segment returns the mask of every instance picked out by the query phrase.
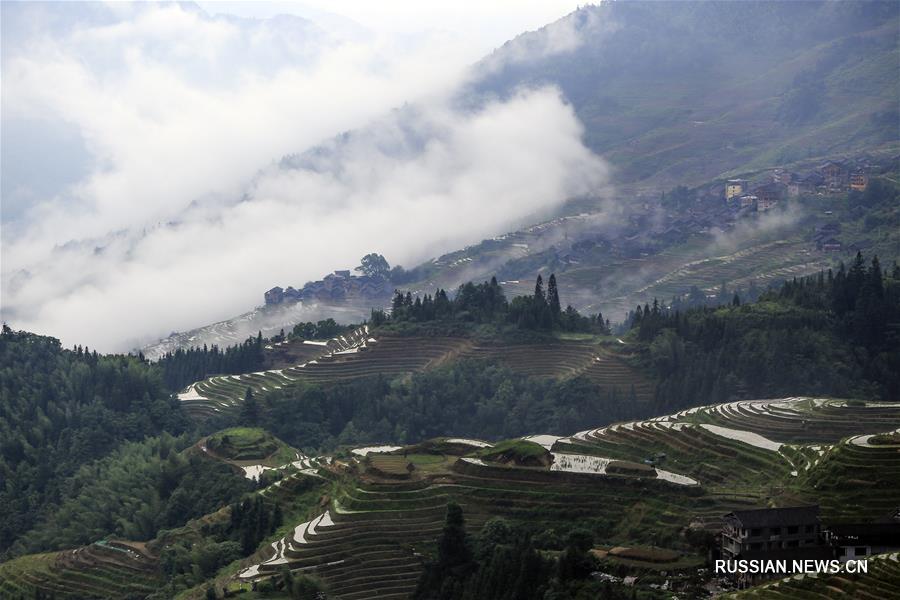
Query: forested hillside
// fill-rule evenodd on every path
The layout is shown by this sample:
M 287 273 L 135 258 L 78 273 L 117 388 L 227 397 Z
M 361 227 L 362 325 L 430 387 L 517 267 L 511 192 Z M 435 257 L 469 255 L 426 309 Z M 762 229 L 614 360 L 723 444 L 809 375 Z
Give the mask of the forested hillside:
M 737 298 L 732 305 L 716 308 L 697 308 L 682 312 L 662 308 L 656 303 L 637 308 L 631 315 L 634 336 L 648 347 L 644 358 L 661 378 L 656 397 L 660 410 L 677 410 L 690 406 L 739 398 L 757 398 L 796 394 L 896 399 L 900 391 L 900 269 L 895 263 L 886 272 L 874 256 L 868 264 L 860 253 L 850 265 L 785 283 L 780 289 L 764 293 L 758 303 L 741 305 Z
M 57 339 L 12 330 L 4 325 L 0 339 L 0 507 L 0 554 L 4 553 L 15 540 L 53 510 L 64 498 L 65 480 L 85 464 L 106 455 L 122 441 L 136 441 L 165 431 L 176 435 L 186 430 L 188 424 L 178 405 L 164 388 L 157 370 L 133 356 L 103 356 L 80 347 L 73 350 L 62 349 Z
M 527 376 L 500 365 L 478 360 L 463 360 L 394 380 L 380 375 L 331 386 L 299 385 L 268 395 L 262 405 L 258 423 L 295 447 L 328 449 L 340 444 L 379 442 L 409 443 L 444 435 L 496 439 L 532 433 L 562 433 L 600 423 L 644 416 L 650 406 L 629 402 L 625 389 L 619 396 L 607 393 L 584 377 L 560 381 Z
M 196 452 L 183 452 L 194 441 L 187 435 L 174 438 L 166 433 L 161 436 L 125 444 L 103 459 L 81 467 L 63 486 L 58 507 L 14 546 L 17 553 L 45 551 L 81 546 L 111 536 L 129 540 L 144 541 L 154 538 L 160 530 L 180 527 L 189 520 L 214 511 L 253 489 L 252 482 L 238 475 L 228 466 L 205 457 Z

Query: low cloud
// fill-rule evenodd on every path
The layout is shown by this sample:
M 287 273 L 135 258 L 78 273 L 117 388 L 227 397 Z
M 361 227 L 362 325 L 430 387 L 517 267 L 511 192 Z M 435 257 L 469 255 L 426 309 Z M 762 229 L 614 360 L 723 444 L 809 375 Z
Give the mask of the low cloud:
M 608 11 L 602 18 L 597 11 L 587 10 L 574 12 L 535 31 L 520 35 L 504 44 L 501 49 L 483 61 L 482 66 L 489 72 L 499 70 L 507 66 L 518 65 L 577 51 L 589 38 L 595 42 L 618 31 L 622 25 L 608 19 Z
M 398 55 L 381 46 L 364 46 L 322 36 L 322 51 L 288 49 L 285 56 L 303 55 L 305 62 L 264 72 L 236 59 L 232 75 L 207 82 L 191 73 L 205 64 L 217 68 L 251 37 L 274 33 L 190 13 L 170 6 L 145 9 L 121 22 L 81 26 L 56 42 L 45 41 L 38 51 L 4 58 L 4 114 L 58 119 L 78 127 L 95 161 L 88 176 L 76 185 L 33 205 L 14 229 L 3 224 L 2 314 L 11 324 L 103 350 L 126 350 L 161 336 L 232 316 L 258 304 L 262 291 L 272 285 L 302 284 L 331 270 L 354 265 L 361 255 L 374 250 L 407 265 L 492 235 L 523 216 L 604 186 L 607 166 L 581 144 L 582 126 L 555 88 L 523 90 L 505 101 L 486 103 L 476 111 L 458 110 L 450 98 L 464 76 L 464 65 L 440 60 L 448 48 L 423 45 L 418 53 Z M 192 18 L 204 22 L 205 54 L 200 56 L 173 43 L 190 33 Z M 98 67 L 89 57 L 108 51 L 111 43 L 122 51 L 122 63 Z M 200 63 L 186 67 L 156 53 L 171 40 L 168 52 L 184 53 Z

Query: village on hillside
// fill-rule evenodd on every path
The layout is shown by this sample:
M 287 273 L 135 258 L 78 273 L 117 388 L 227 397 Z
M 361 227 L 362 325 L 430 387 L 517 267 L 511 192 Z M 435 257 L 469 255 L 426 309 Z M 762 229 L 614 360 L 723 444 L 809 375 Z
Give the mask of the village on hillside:
M 657 254 L 669 247 L 686 242 L 693 236 L 732 232 L 740 220 L 782 209 L 788 200 L 806 197 L 831 198 L 841 194 L 866 192 L 871 179 L 891 170 L 898 158 L 866 158 L 827 161 L 797 170 L 778 167 L 742 177 L 718 181 L 692 189 L 682 186 L 663 192 L 636 192 L 634 200 L 626 205 L 623 218 L 617 223 L 595 223 L 586 215 L 563 216 L 523 230 L 494 238 L 433 260 L 434 267 L 462 268 L 473 263 L 472 249 L 492 252 L 500 248 L 546 260 L 557 272 L 591 263 L 598 253 L 624 259 L 639 259 Z M 388 300 L 396 285 L 389 272 L 354 273 L 350 270 L 336 270 L 320 280 L 308 282 L 300 288 L 275 286 L 264 293 L 265 306 L 306 302 L 339 303 L 355 300 L 382 302 Z M 824 208 L 810 234 L 810 250 L 824 254 L 851 253 L 868 250 L 865 242 L 855 241 L 846 244 L 841 238 L 842 223 Z

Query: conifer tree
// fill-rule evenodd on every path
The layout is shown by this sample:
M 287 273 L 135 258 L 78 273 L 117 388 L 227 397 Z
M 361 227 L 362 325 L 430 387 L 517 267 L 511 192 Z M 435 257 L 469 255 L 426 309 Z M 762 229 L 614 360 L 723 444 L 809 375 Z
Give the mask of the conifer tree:
M 558 322 L 561 314 L 561 306 L 558 291 L 557 282 L 554 274 L 551 274 L 549 278 L 547 292 L 550 311 L 554 322 Z
M 455 501 L 447 504 L 445 523 L 441 536 L 438 541 L 438 568 L 444 572 L 467 566 L 471 561 L 471 553 L 465 530 L 463 510 Z
M 546 303 L 546 299 L 545 294 L 543 288 L 543 281 L 542 276 L 538 274 L 535 285 L 534 298 L 535 303 L 542 305 Z
M 241 417 L 249 423 L 254 424 L 258 421 L 259 415 L 259 407 L 251 387 L 248 387 L 245 393 L 244 402 L 241 408 Z

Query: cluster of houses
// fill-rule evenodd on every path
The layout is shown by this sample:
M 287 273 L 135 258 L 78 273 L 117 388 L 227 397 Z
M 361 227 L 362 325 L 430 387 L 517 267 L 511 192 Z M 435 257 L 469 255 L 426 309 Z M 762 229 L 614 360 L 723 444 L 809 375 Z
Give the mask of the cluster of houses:
M 300 290 L 293 287 L 283 288 L 276 286 L 265 292 L 264 297 L 266 305 L 275 305 L 300 301 L 339 302 L 349 299 L 360 298 L 383 300 L 390 297 L 393 288 L 385 277 L 377 277 L 366 275 L 352 275 L 350 270 L 337 270 L 320 280 L 306 283 Z
M 861 523 L 822 524 L 818 505 L 804 506 L 733 511 L 725 516 L 721 535 L 720 554 L 725 561 L 752 560 L 778 561 L 827 560 L 845 561 L 864 559 L 869 556 L 900 549 L 900 507 L 877 520 Z M 735 573 L 733 578 L 739 587 L 747 587 L 774 575 L 754 573 Z
M 727 203 L 735 205 L 741 209 L 750 208 L 759 212 L 765 212 L 774 207 L 780 199 L 808 194 L 843 192 L 849 190 L 864 191 L 868 185 L 870 166 L 866 164 L 853 164 L 842 161 L 829 161 L 809 172 L 801 174 L 782 169 L 774 169 L 770 180 L 754 186 L 746 179 L 730 179 L 725 184 L 725 198 Z

